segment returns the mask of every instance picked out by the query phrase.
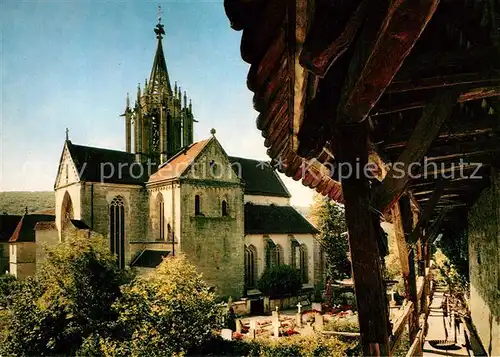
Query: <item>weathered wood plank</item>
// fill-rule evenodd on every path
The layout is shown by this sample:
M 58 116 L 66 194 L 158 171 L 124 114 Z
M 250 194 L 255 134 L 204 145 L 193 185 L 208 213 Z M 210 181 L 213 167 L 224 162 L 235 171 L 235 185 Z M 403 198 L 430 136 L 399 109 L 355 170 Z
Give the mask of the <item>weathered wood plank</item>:
M 464 91 L 457 97 L 457 102 L 462 103 L 473 100 L 478 100 L 487 98 L 500 97 L 500 86 L 491 86 L 487 87 L 474 88 Z M 415 109 L 422 108 L 428 105 L 428 101 L 414 101 L 416 102 L 401 103 L 393 106 L 387 107 L 377 107 L 373 113 L 370 113 L 371 116 L 376 116 L 389 114 L 409 110 Z
M 332 21 L 332 17 L 340 18 L 344 18 L 339 12 L 336 6 L 331 6 L 331 2 L 325 10 L 326 5 L 321 8 L 322 2 L 318 2 L 316 6 L 317 14 L 305 43 L 299 59 L 301 65 L 308 70 L 318 76 L 323 77 L 334 62 L 345 53 L 354 39 L 363 22 L 367 9 L 367 4 L 368 0 L 362 0 L 351 15 L 345 25 L 337 21 Z M 333 31 L 334 35 L 332 41 L 325 42 Z M 344 4 L 351 6 L 356 4 L 356 1 L 349 1 Z
M 379 216 L 374 217 L 370 207 L 370 187 L 368 179 L 364 176 L 351 175 L 342 181 L 342 186 L 345 206 L 353 273 L 359 318 L 360 329 L 364 355 L 377 356 L 384 356 L 389 355 L 389 324 L 386 294 L 382 274 L 382 259 L 379 252 L 378 240 L 380 239 Z M 340 162 L 356 165 L 358 162 L 362 167 L 368 163 L 368 128 L 365 122 L 360 125 L 339 128 L 335 141 L 337 145 L 337 157 Z
M 406 277 L 403 271 L 403 275 L 405 286 L 405 291 L 406 299 L 412 302 L 414 307 L 410 321 L 410 340 L 414 338 L 418 327 L 418 305 L 417 292 L 415 268 L 414 253 L 413 248 L 408 245 L 408 238 L 413 229 L 414 216 L 411 207 L 411 200 L 408 194 L 401 196 L 399 201 L 400 219 L 403 232 L 404 244 L 404 249 L 399 253 L 402 261 L 405 260 L 408 267 L 408 273 Z M 402 244 L 402 242 L 397 245 Z
M 346 88 L 347 93 L 345 103 L 339 109 L 345 123 L 360 122 L 364 120 L 380 98 L 410 52 L 437 8 L 439 0 L 406 1 L 400 0 L 392 2 L 386 17 L 382 23 L 369 55 L 361 69 L 361 73 L 353 73 L 357 78 L 352 88 Z
M 397 161 L 398 166 L 394 165 L 389 172 L 383 182 L 378 188 L 375 194 L 373 202 L 375 208 L 382 212 L 386 212 L 399 198 L 404 191 L 409 181 L 409 172 L 410 164 L 420 161 L 423 157 L 440 130 L 441 126 L 450 115 L 457 96 L 453 91 L 448 90 L 444 90 L 438 93 L 434 100 L 426 106 L 409 140 L 408 145 Z
M 484 73 L 465 73 L 450 75 L 446 75 L 429 78 L 422 78 L 400 81 L 393 81 L 386 91 L 387 94 L 397 93 L 446 87 L 467 84 L 480 84 L 496 82 L 500 82 L 500 70 L 492 70 Z

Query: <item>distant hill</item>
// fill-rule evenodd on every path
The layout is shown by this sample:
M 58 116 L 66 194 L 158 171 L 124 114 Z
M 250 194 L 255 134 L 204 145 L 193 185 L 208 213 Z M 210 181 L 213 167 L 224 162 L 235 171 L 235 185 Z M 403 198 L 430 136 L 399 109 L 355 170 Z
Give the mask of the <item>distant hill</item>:
M 9 191 L 7 192 L 0 192 L 0 214 L 4 213 L 13 214 L 23 214 L 25 211 L 25 207 L 28 207 L 28 212 L 33 212 L 42 210 L 53 209 L 55 206 L 55 195 L 53 191 L 37 191 L 33 192 L 21 191 Z

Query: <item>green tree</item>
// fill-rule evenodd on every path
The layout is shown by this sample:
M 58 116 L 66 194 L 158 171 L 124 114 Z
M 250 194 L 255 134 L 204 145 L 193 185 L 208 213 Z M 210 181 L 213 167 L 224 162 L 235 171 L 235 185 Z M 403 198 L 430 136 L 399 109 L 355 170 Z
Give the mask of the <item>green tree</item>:
M 112 304 L 120 295 L 120 286 L 128 280 L 128 275 L 118 269 L 115 259 L 102 238 L 71 238 L 55 247 L 47 253 L 47 258 L 43 266 L 36 275 L 21 283 L 12 295 L 12 303 L 8 307 L 9 323 L 6 341 L 0 354 L 23 356 L 28 355 L 46 355 L 57 354 L 74 355 L 85 337 L 93 333 L 106 330 L 110 322 L 116 319 L 117 315 L 112 308 Z
M 132 282 L 122 287 L 122 296 L 113 307 L 118 315 L 117 323 L 111 336 L 105 337 L 94 335 L 88 338 L 79 354 L 83 356 L 93 355 L 116 356 L 171 356 L 177 353 L 184 353 L 200 346 L 212 337 L 212 331 L 221 327 L 223 309 L 215 303 L 215 295 L 202 279 L 202 277 L 183 255 L 165 259 L 150 275 L 136 277 Z
M 294 295 L 302 288 L 301 276 L 299 270 L 289 265 L 276 265 L 265 270 L 257 284 L 258 289 L 264 294 L 268 296 L 279 297 L 277 296 Z
M 337 203 L 323 196 L 316 194 L 314 199 L 314 203 L 312 208 L 311 219 L 320 232 L 318 236 L 321 245 L 326 255 L 327 271 L 327 277 L 333 279 L 342 279 L 351 275 L 351 268 L 348 256 L 349 250 L 347 235 L 343 234 L 347 229 L 344 208 Z

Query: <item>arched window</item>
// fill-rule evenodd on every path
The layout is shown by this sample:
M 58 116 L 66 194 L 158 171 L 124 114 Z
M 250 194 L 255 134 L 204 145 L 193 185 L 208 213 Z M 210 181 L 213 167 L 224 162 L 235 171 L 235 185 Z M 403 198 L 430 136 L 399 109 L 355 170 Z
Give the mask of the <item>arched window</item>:
M 110 230 L 110 244 L 111 252 L 117 256 L 118 264 L 120 268 L 125 268 L 125 222 L 124 201 L 121 196 L 117 196 L 112 200 L 109 208 Z
M 201 206 L 200 197 L 201 196 L 197 195 L 195 197 L 195 215 L 200 215 L 201 213 Z
M 268 237 L 264 237 L 265 241 L 266 241 L 265 250 L 265 260 L 266 268 L 270 268 L 274 266 L 276 261 L 276 246 L 272 240 Z
M 251 246 L 245 248 L 245 285 L 247 289 L 254 288 L 256 283 L 256 271 L 257 273 L 256 264 L 256 258 L 257 254 L 256 249 L 253 245 L 249 245 Z
M 284 257 L 283 248 L 281 245 L 277 244 L 275 250 L 275 260 L 276 264 L 280 265 L 284 264 Z
M 307 284 L 308 282 L 308 257 L 307 248 L 304 244 L 302 245 L 301 245 L 299 249 L 300 255 L 300 272 L 303 284 Z
M 224 200 L 223 199 L 221 206 L 222 216 L 228 216 L 228 206 L 226 201 Z
M 60 225 L 62 231 L 74 217 L 72 202 L 71 198 L 68 192 L 65 192 L 62 203 L 61 208 Z
M 164 204 L 163 195 L 160 193 L 158 193 L 157 198 L 157 206 L 159 218 L 159 240 L 165 240 L 165 227 L 164 208 Z

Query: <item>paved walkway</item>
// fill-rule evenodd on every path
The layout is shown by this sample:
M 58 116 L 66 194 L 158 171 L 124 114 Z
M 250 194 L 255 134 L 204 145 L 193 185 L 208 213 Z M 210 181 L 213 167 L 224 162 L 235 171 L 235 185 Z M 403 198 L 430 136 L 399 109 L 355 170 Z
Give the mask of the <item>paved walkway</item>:
M 454 328 L 451 317 L 445 317 L 443 308 L 441 307 L 442 303 L 445 298 L 443 289 L 437 288 L 434 294 L 430 308 L 430 312 L 428 318 L 428 331 L 423 348 L 423 356 L 429 357 L 432 356 L 468 356 L 473 355 L 465 346 L 465 339 L 463 326 Z

